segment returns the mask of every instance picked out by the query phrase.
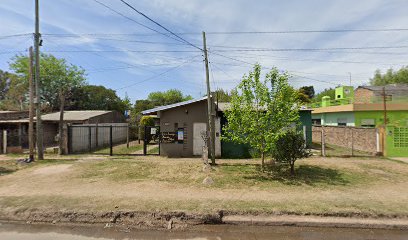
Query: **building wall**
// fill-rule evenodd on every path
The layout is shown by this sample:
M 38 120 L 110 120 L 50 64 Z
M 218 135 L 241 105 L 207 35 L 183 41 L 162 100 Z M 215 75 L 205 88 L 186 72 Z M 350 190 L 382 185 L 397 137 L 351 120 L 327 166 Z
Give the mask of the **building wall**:
M 358 88 L 355 90 L 354 97 L 355 103 L 366 103 L 370 102 L 370 101 L 373 97 L 374 96 L 374 92 L 370 90 L 363 88 Z
M 311 111 L 299 111 L 299 118 L 301 125 L 302 129 L 299 129 L 303 131 L 303 126 L 306 126 L 306 144 L 309 146 L 311 146 L 312 142 L 312 116 Z
M 386 133 L 386 140 L 385 144 L 386 147 L 385 152 L 385 156 L 390 157 L 408 157 L 408 126 L 402 127 L 404 126 L 387 126 Z
M 161 143 L 160 148 L 160 154 L 165 156 L 172 157 L 190 157 L 194 156 L 193 151 L 193 127 L 194 123 L 207 123 L 207 100 L 197 102 L 159 112 L 158 116 L 160 119 L 160 132 L 166 134 L 164 133 L 168 132 L 172 133 L 177 132 L 178 128 L 183 128 L 184 132 L 184 138 L 183 143 Z M 216 140 L 216 155 L 221 156 L 220 135 L 220 127 L 216 131 L 216 135 L 218 136 Z
M 373 120 L 375 124 L 375 127 L 378 127 L 384 124 L 384 112 L 382 111 L 358 111 L 360 112 L 355 112 L 355 120 L 356 126 L 362 126 L 364 122 L 367 122 L 367 120 Z M 406 111 L 388 111 L 387 114 L 387 120 L 388 124 L 394 125 L 397 126 L 408 126 L 408 110 Z
M 339 125 L 339 121 L 341 122 L 345 122 L 347 127 L 348 126 L 355 126 L 355 117 L 353 112 L 337 112 L 333 113 L 328 113 L 312 114 L 312 119 L 321 119 L 321 125 L 328 126 L 337 126 Z

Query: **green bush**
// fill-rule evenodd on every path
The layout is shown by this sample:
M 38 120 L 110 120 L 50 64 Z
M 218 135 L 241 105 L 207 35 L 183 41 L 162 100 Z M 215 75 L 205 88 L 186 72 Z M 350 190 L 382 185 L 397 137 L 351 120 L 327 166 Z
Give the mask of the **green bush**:
M 286 131 L 285 134 L 280 136 L 273 146 L 271 153 L 272 157 L 275 161 L 284 165 L 290 166 L 291 175 L 294 175 L 295 173 L 294 165 L 296 160 L 309 157 L 311 155 L 309 150 L 306 147 L 305 141 L 302 133 L 294 130 Z

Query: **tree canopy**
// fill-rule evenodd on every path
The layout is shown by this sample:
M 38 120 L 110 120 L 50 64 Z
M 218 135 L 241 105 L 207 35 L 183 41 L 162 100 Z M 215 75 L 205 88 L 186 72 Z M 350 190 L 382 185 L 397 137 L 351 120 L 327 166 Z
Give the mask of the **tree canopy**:
M 398 70 L 395 70 L 391 68 L 386 71 L 386 73 L 382 74 L 380 70 L 376 69 L 374 76 L 370 80 L 370 85 L 375 86 L 383 86 L 389 84 L 408 84 L 408 66 L 405 66 Z
M 103 87 L 105 86 L 86 85 L 74 89 L 73 92 L 70 107 L 68 107 L 72 110 L 114 110 L 122 113 L 130 108 L 129 104 L 129 100 L 126 100 L 126 98 L 123 100 L 118 96 L 114 90 Z
M 190 100 L 193 98 L 189 95 L 183 95 L 183 93 L 179 90 L 175 89 L 171 89 L 166 91 L 162 92 L 159 91 L 150 93 L 148 96 L 147 100 L 151 102 L 154 107 L 172 104 L 184 101 Z
M 42 107 L 52 111 L 58 109 L 60 100 L 60 93 L 66 96 L 70 95 L 71 90 L 75 88 L 83 85 L 86 83 L 85 78 L 85 71 L 81 68 L 71 64 L 67 63 L 65 59 L 57 58 L 50 54 L 41 54 L 40 59 L 40 71 L 41 97 Z M 18 84 L 22 86 L 22 91 L 26 96 L 28 92 L 29 59 L 27 56 L 21 55 L 17 55 L 12 60 L 10 67 L 18 76 Z
M 240 83 L 232 93 L 231 102 L 231 107 L 225 113 L 227 119 L 227 123 L 225 127 L 225 138 L 234 142 L 241 143 L 246 143 L 261 154 L 262 158 L 262 166 L 264 163 L 264 157 L 266 153 L 270 152 L 276 140 L 283 134 L 285 130 L 298 121 L 299 117 L 298 112 L 298 100 L 297 91 L 287 83 L 289 78 L 288 73 L 281 73 L 276 67 L 268 73 L 263 81 L 261 79 L 261 65 L 255 65 L 253 70 L 247 75 L 245 75 Z
M 335 99 L 335 89 L 333 88 L 327 88 L 329 89 L 325 89 L 319 93 L 315 95 L 314 100 L 314 102 L 321 102 L 323 97 L 325 96 L 329 96 L 332 100 Z

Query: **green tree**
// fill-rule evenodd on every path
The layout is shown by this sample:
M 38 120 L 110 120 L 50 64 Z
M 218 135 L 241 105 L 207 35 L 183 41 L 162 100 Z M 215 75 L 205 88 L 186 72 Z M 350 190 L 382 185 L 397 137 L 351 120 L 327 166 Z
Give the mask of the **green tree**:
M 155 107 L 159 106 L 168 105 L 184 101 L 190 100 L 193 98 L 189 95 L 183 95 L 181 91 L 176 89 L 171 89 L 164 92 L 153 92 L 149 94 L 147 100 L 149 100 L 152 104 Z
M 227 90 L 221 89 L 216 90 L 214 93 L 213 92 L 215 99 L 219 102 L 230 102 L 231 100 L 231 95 Z
M 27 100 L 28 96 L 26 90 L 28 87 L 28 82 L 23 82 L 19 81 L 17 75 L 11 73 L 5 72 L 0 70 L 0 109 L 5 110 L 24 110 L 27 106 Z
M 299 91 L 303 92 L 305 94 L 310 98 L 308 99 L 313 99 L 315 95 L 315 93 L 314 86 L 304 86 L 299 89 Z
M 313 102 L 321 102 L 323 97 L 325 96 L 329 96 L 332 100 L 335 99 L 335 89 L 331 88 L 327 88 L 329 89 L 325 89 L 316 95 L 315 96 L 313 100 L 315 101 Z
M 296 160 L 309 157 L 310 156 L 310 152 L 306 147 L 305 141 L 302 133 L 298 132 L 295 130 L 289 130 L 280 136 L 274 145 L 271 152 L 272 154 L 272 158 L 277 162 L 290 166 L 290 172 L 292 176 L 295 174 L 295 170 L 294 165 Z
M 117 111 L 124 114 L 124 111 L 129 109 L 129 107 L 126 98 L 125 100 L 121 100 L 114 90 L 107 88 L 103 86 L 87 85 L 74 89 L 72 96 L 71 110 L 102 110 Z
M 40 59 L 40 71 L 41 97 L 42 107 L 51 111 L 58 110 L 61 104 L 61 95 L 69 97 L 72 89 L 83 85 L 86 83 L 85 78 L 85 71 L 81 68 L 71 64 L 67 63 L 65 59 L 60 59 L 50 54 L 41 54 Z M 24 92 L 28 94 L 28 72 L 29 60 L 27 56 L 21 55 L 17 55 L 12 60 L 10 67 L 18 76 L 19 83 L 25 87 Z
M 267 74 L 264 81 L 261 81 L 261 66 L 257 64 L 249 74 L 244 76 L 241 82 L 232 93 L 231 106 L 226 112 L 227 124 L 225 127 L 226 139 L 230 140 L 237 143 L 248 144 L 260 153 L 262 160 L 262 167 L 264 164 L 265 154 L 270 152 L 272 147 L 279 137 L 284 133 L 284 129 L 289 127 L 299 120 L 297 91 L 288 84 L 289 75 L 286 73 L 280 73 L 276 67 Z
M 81 68 L 71 64 L 67 63 L 65 59 L 60 59 L 50 54 L 41 54 L 40 59 L 40 64 L 41 102 L 42 107 L 46 106 L 51 112 L 59 108 L 60 113 L 59 130 L 59 137 L 60 153 L 63 154 L 63 143 L 62 139 L 64 139 L 63 132 L 63 122 L 66 99 L 70 97 L 73 89 L 85 84 L 85 71 Z M 29 58 L 23 55 L 14 56 L 12 63 L 10 63 L 10 68 L 14 70 L 18 74 L 19 78 L 24 85 L 27 86 L 26 92 L 28 92 Z
M 380 70 L 376 69 L 374 76 L 370 80 L 370 85 L 375 86 L 383 86 L 389 84 L 408 84 L 408 66 L 406 66 L 396 71 L 391 68 L 386 71 L 386 73 L 382 74 Z

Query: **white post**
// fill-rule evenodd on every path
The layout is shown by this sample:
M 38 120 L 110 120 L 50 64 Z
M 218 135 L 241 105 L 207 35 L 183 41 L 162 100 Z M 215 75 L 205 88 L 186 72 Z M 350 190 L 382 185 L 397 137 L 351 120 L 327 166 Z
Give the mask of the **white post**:
M 305 149 L 307 146 L 307 129 L 306 125 L 303 126 L 303 131 L 304 143 Z
M 381 152 L 380 141 L 380 133 L 378 128 L 376 128 L 376 150 L 377 154 Z
M 325 135 L 323 125 L 321 128 L 321 135 L 322 155 L 324 157 L 326 157 L 325 146 Z
M 3 154 L 6 154 L 7 152 L 7 130 L 3 130 Z

